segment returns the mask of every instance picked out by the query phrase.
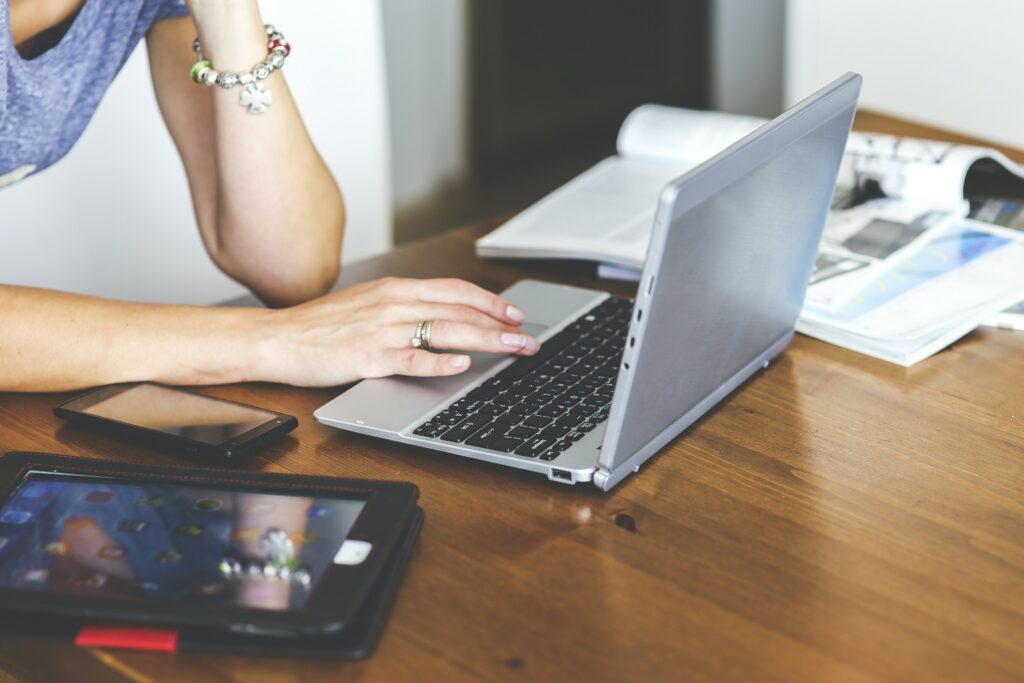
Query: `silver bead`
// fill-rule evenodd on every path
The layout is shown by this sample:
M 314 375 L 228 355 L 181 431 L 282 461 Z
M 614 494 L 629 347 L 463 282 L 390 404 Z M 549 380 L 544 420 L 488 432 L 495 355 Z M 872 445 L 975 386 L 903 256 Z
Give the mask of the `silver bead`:
M 225 89 L 230 89 L 236 85 L 239 81 L 239 77 L 238 74 L 230 72 L 223 72 L 217 80 L 217 85 Z
M 254 68 L 253 74 L 256 80 L 264 80 L 269 77 L 271 73 L 271 69 L 265 64 L 261 63 Z
M 210 68 L 203 76 L 205 81 L 207 85 L 212 86 L 216 84 L 220 73 L 214 69 Z
M 196 54 L 201 54 L 201 47 L 200 42 L 198 37 L 196 37 L 193 42 L 193 46 L 192 44 L 193 49 Z
M 253 82 L 254 78 L 252 73 L 248 72 L 244 72 L 239 74 L 239 83 L 244 86 L 249 84 Z
M 269 55 L 268 60 L 269 64 L 275 69 L 280 69 L 283 65 L 285 61 L 285 56 L 282 49 L 281 51 L 275 50 Z
M 277 32 L 275 27 L 271 24 L 267 23 L 264 27 L 267 35 L 269 36 Z

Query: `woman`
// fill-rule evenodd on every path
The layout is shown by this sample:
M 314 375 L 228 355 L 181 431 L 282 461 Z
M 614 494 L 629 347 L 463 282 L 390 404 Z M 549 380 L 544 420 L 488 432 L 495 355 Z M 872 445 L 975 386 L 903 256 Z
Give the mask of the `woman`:
M 186 169 L 197 222 L 205 246 L 217 266 L 276 308 L 255 310 L 136 304 L 0 284 L 0 390 L 63 390 L 124 381 L 151 380 L 174 384 L 205 384 L 260 380 L 326 387 L 386 374 L 448 375 L 466 371 L 470 358 L 463 353 L 431 353 L 424 348 L 532 354 L 540 348 L 535 339 L 518 331 L 524 314 L 500 297 L 459 280 L 381 280 L 324 295 L 337 278 L 345 215 L 341 192 L 308 137 L 280 70 L 291 47 L 275 29 L 264 25 L 254 0 L 151 0 L 0 0 L 0 188 L 51 165 L 69 151 L 92 115 L 102 95 L 139 40 L 145 35 L 158 105 Z

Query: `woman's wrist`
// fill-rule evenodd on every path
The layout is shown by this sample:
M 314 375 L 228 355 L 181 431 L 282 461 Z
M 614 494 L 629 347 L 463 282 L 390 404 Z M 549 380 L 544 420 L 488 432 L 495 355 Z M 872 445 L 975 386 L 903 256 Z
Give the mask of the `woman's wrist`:
M 245 315 L 238 328 L 240 342 L 244 348 L 240 349 L 238 356 L 240 363 L 237 370 L 246 377 L 243 381 L 255 381 L 289 383 L 287 368 L 289 334 L 285 324 L 289 309 L 256 308 L 239 310 Z
M 220 71 L 242 71 L 251 67 L 253 63 L 266 56 L 267 48 L 266 34 L 257 3 L 253 0 L 220 1 L 190 0 L 188 4 L 194 20 L 205 57 Z
M 144 377 L 169 384 L 206 385 L 269 380 L 266 347 L 268 340 L 268 323 L 272 311 L 260 308 L 211 308 L 176 307 L 171 317 L 153 321 L 165 327 L 160 336 L 172 336 L 176 338 L 171 348 L 155 354 L 147 354 L 148 358 L 157 360 L 157 366 L 140 373 Z

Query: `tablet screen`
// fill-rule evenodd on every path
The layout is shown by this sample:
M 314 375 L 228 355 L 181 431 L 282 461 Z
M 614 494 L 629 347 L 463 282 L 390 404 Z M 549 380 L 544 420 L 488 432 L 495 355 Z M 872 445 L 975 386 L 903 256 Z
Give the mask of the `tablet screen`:
M 161 483 L 147 484 L 102 477 L 30 472 L 0 508 L 0 587 L 92 597 L 129 598 L 275 610 L 302 610 L 365 506 L 365 500 L 286 495 Z

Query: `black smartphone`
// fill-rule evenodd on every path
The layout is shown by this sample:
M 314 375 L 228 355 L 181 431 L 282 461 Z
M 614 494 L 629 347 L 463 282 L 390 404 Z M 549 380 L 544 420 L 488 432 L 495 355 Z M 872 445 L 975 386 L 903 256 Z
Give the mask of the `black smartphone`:
M 295 417 L 261 408 L 152 383 L 132 383 L 106 386 L 81 395 L 54 409 L 53 414 L 81 427 L 124 438 L 171 453 L 222 465 L 239 462 L 295 428 L 299 422 Z
M 33 453 L 7 453 L 0 460 L 0 622 L 17 621 L 17 613 L 87 619 L 94 624 L 210 627 L 218 631 L 284 637 L 338 632 L 350 625 L 392 557 L 416 508 L 418 490 L 413 484 L 175 467 L 156 467 Z

